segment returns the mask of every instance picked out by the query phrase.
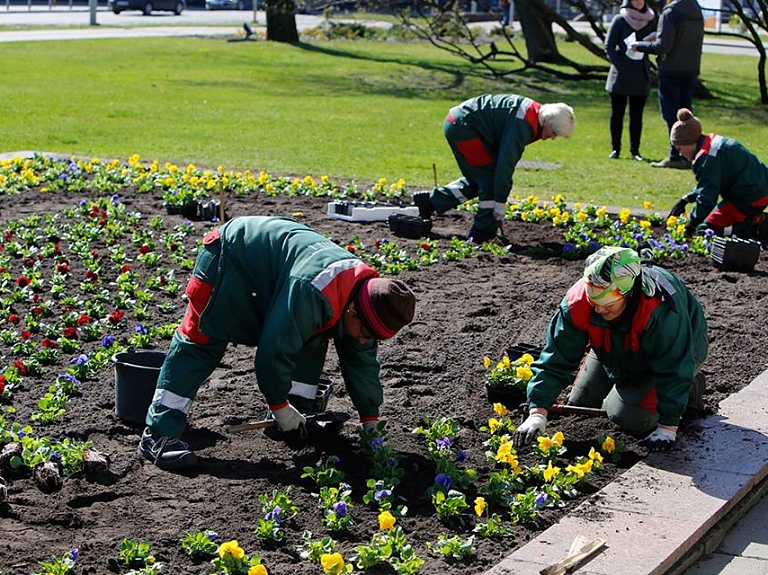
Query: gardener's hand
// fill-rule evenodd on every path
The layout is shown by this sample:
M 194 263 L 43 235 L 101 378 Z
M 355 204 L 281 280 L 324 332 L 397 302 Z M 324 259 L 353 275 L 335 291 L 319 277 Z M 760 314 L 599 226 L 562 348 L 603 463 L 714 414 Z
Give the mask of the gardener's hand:
M 288 432 L 298 430 L 305 427 L 307 418 L 286 401 L 282 404 L 274 406 L 269 406 L 275 421 L 280 430 L 284 432 Z
M 642 441 L 650 451 L 655 451 L 668 450 L 672 448 L 676 440 L 676 436 L 677 426 L 666 426 L 660 424 L 657 428 Z
M 684 214 L 686 210 L 687 206 L 689 202 L 684 198 L 682 198 L 673 206 L 669 213 L 669 217 L 673 216 L 678 217 Z
M 544 410 L 537 409 L 536 411 L 532 411 L 526 420 L 516 429 L 513 440 L 513 446 L 517 449 L 532 443 L 534 439 L 545 432 L 547 420 Z

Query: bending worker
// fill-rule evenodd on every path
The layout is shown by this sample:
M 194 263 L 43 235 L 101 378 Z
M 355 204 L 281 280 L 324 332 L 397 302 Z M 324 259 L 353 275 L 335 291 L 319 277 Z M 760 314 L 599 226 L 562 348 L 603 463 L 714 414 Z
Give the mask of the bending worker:
M 197 390 L 218 365 L 229 342 L 256 346 L 255 371 L 258 385 L 281 432 L 304 431 L 307 419 L 296 406 L 309 407 L 315 398 L 330 339 L 334 341 L 347 390 L 367 432 L 375 428 L 383 398 L 377 355 L 378 340 L 390 338 L 413 320 L 416 298 L 405 282 L 377 277 L 378 273 L 344 249 L 308 227 L 285 217 L 236 217 L 205 236 L 186 293 L 189 299 L 186 314 L 174 335 L 146 419 L 147 426 L 140 441 L 139 454 L 163 469 L 178 469 L 197 465 L 197 457 L 180 438 L 187 425 L 187 417 Z
M 694 203 L 687 228 L 688 234 L 701 233 L 711 229 L 717 236 L 736 236 L 746 239 L 756 237 L 763 242 L 768 241 L 768 220 L 764 211 L 768 203 L 768 167 L 738 141 L 712 133 L 703 135 L 700 121 L 688 109 L 682 108 L 677 113 L 677 122 L 673 125 L 670 136 L 671 143 L 693 164 L 693 170 L 697 183 L 696 187 L 673 206 L 669 216 L 679 216 L 685 213 L 687 204 Z M 722 196 L 722 201 L 717 204 L 718 196 Z
M 423 219 L 428 219 L 435 211 L 441 214 L 471 199 L 479 198 L 478 209 L 469 236 L 478 243 L 493 239 L 506 213 L 506 203 L 511 190 L 514 171 L 527 145 L 539 140 L 554 139 L 558 136 L 570 138 L 574 127 L 574 115 L 571 107 L 562 103 L 542 105 L 532 99 L 517 95 L 492 95 L 486 94 L 468 100 L 450 109 L 444 123 L 444 134 L 453 153 L 463 177 L 442 187 L 414 193 L 413 198 Z
M 515 430 L 514 445 L 520 448 L 545 432 L 549 407 L 555 403 L 560 392 L 571 383 L 573 373 L 579 370 L 567 403 L 577 406 L 606 409 L 609 420 L 627 432 L 642 438 L 650 450 L 667 449 L 675 443 L 679 423 L 688 403 L 699 406 L 704 389 L 704 376 L 700 371 L 708 350 L 706 322 L 701 304 L 678 277 L 657 266 L 642 266 L 638 254 L 630 248 L 604 247 L 587 258 L 583 277 L 569 289 L 550 323 L 546 344 L 539 358 L 532 366 L 533 374 L 527 388 L 530 416 Z

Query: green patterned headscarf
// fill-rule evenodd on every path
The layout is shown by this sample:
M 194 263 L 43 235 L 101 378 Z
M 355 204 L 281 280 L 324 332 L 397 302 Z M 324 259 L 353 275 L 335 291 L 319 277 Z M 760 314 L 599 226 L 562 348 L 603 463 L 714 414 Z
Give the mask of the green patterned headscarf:
M 587 258 L 583 279 L 586 285 L 586 292 L 589 299 L 599 305 L 608 305 L 620 299 L 633 289 L 636 279 L 642 275 L 640 256 L 633 249 L 614 246 L 604 246 Z

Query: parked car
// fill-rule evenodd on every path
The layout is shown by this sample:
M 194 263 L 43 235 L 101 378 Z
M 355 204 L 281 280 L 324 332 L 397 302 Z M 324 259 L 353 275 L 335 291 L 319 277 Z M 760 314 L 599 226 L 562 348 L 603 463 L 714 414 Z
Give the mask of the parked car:
M 116 15 L 125 10 L 138 10 L 142 11 L 144 15 L 150 15 L 153 10 L 162 11 L 173 11 L 176 15 L 180 15 L 186 7 L 186 0 L 109 0 L 108 6 Z
M 253 4 L 252 0 L 205 0 L 205 8 L 208 10 L 217 10 L 221 9 L 234 10 L 253 10 Z

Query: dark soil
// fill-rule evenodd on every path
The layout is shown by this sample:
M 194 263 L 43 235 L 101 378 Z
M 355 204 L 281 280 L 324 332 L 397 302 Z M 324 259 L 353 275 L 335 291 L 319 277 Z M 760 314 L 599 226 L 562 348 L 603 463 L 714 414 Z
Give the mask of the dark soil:
M 80 551 L 75 574 L 127 573 L 128 568 L 115 564 L 122 538 L 151 542 L 154 554 L 172 574 L 209 574 L 212 570 L 208 561 L 195 563 L 184 554 L 178 541 L 186 532 L 206 528 L 218 532 L 223 540 L 237 539 L 247 554 L 259 554 L 272 574 L 321 573 L 321 566 L 301 561 L 295 550 L 306 528 L 318 538 L 328 534 L 321 525 L 312 482 L 301 478 L 302 468 L 332 453 L 340 457 L 340 466 L 354 490 L 356 522 L 348 534 L 333 534 L 347 560 L 356 545 L 366 544 L 377 527 L 376 511 L 360 501 L 371 466 L 359 453 L 353 410 L 332 354 L 325 369 L 337 386 L 328 409 L 353 415 L 337 440 L 324 445 L 295 446 L 270 437 L 261 431 L 227 434 L 227 425 L 260 419 L 265 409 L 252 372 L 254 349 L 230 346 L 223 365 L 199 391 L 185 436 L 202 460 L 198 471 L 177 475 L 161 471 L 136 455 L 141 427 L 120 421 L 114 413 L 114 377 L 111 368 L 84 384 L 82 394 L 72 399 L 61 422 L 35 430 L 58 440 L 68 437 L 90 441 L 110 459 L 109 473 L 65 477 L 61 489 L 45 494 L 27 473 L 4 471 L 9 497 L 0 506 L 0 569 L 4 575 L 28 575 L 39 568 L 37 563 L 77 547 Z M 425 543 L 453 530 L 440 523 L 425 493 L 434 480 L 434 470 L 411 431 L 427 417 L 451 416 L 462 426 L 459 442 L 482 477 L 491 468 L 485 459 L 480 428 L 493 413 L 484 392 L 483 355 L 499 360 L 507 346 L 520 342 L 542 344 L 550 317 L 568 287 L 579 277 L 584 263 L 558 258 L 559 232 L 547 224 L 509 223 L 507 235 L 514 242 L 508 256 L 481 255 L 461 261 L 428 266 L 399 276 L 414 288 L 419 300 L 415 322 L 380 347 L 385 403 L 381 413 L 388 422 L 391 443 L 403 454 L 406 478 L 400 492 L 407 499 L 408 515 L 399 521 L 418 554 L 427 560 L 419 573 L 470 575 L 483 572 L 574 508 L 579 499 L 569 501 L 565 509 L 546 511 L 535 525 L 516 526 L 513 535 L 502 540 L 476 539 L 477 555 L 467 563 L 452 565 L 429 553 Z M 715 411 L 720 400 L 744 387 L 765 368 L 768 314 L 765 259 L 750 273 L 718 271 L 706 258 L 694 256 L 663 264 L 685 280 L 704 305 L 709 320 L 711 352 L 705 368 L 709 386 L 705 399 L 709 413 Z M 241 198 L 229 202 L 228 215 L 289 215 L 301 210 L 303 221 L 345 245 L 358 235 L 366 246 L 385 236 L 407 247 L 416 242 L 392 237 L 385 222 L 358 224 L 325 217 L 325 200 L 305 198 Z M 564 431 L 569 458 L 586 452 L 598 434 L 607 432 L 628 444 L 621 465 L 607 463 L 582 490 L 587 497 L 647 454 L 643 447 L 602 420 L 569 416 L 551 419 L 548 431 Z M 253 531 L 262 514 L 258 495 L 288 488 L 301 513 L 287 529 L 285 542 L 269 547 L 261 545 Z M 34 213 L 53 212 L 75 204 L 79 197 L 26 195 L 4 198 L 1 219 L 5 222 Z M 18 409 L 17 420 L 25 423 L 52 377 L 27 379 L 10 403 Z M 436 219 L 433 234 L 444 250 L 451 236 L 465 234 L 472 222 L 469 214 L 456 212 Z M 165 214 L 161 201 L 129 194 L 123 199 L 130 209 L 162 215 L 169 229 L 184 218 Z M 197 235 L 188 241 L 190 248 L 212 224 L 196 223 Z M 174 317 L 157 316 L 148 324 L 180 320 L 182 306 Z M 65 371 L 70 357 L 63 356 L 53 373 Z M 4 365 L 13 359 L 10 349 L 2 347 Z M 129 322 L 120 339 L 130 337 L 134 322 Z M 126 250 L 135 253 L 127 237 Z M 136 264 L 136 273 L 149 273 Z

